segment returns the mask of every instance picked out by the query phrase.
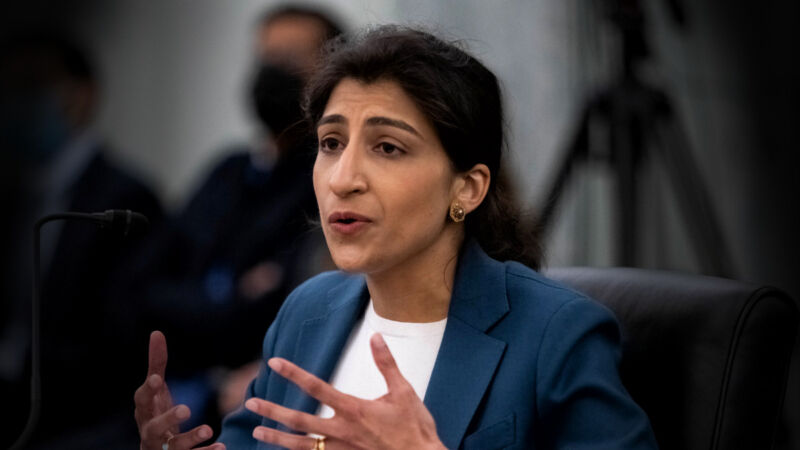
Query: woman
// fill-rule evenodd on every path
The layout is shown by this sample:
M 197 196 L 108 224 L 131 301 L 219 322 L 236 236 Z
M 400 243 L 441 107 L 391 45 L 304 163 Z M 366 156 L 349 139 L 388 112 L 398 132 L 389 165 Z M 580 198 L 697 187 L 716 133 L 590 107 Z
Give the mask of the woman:
M 516 217 L 498 181 L 503 144 L 502 113 L 498 83 L 493 74 L 467 53 L 426 33 L 397 27 L 381 27 L 333 48 L 308 88 L 305 112 L 320 141 L 313 178 L 323 231 L 333 260 L 342 271 L 323 274 L 308 281 L 291 294 L 264 338 L 264 365 L 248 390 L 245 406 L 225 419 L 218 448 L 256 448 L 261 443 L 299 449 L 388 448 L 655 448 L 647 417 L 627 394 L 617 374 L 618 328 L 612 314 L 596 303 L 545 278 L 515 260 L 535 265 L 535 256 L 517 230 Z M 163 335 L 157 332 L 151 337 L 150 376 L 137 392 L 136 403 L 143 448 L 188 448 L 208 438 L 212 431 L 205 426 L 178 435 L 177 425 L 190 414 L 185 406 L 172 406 L 163 379 L 167 351 Z

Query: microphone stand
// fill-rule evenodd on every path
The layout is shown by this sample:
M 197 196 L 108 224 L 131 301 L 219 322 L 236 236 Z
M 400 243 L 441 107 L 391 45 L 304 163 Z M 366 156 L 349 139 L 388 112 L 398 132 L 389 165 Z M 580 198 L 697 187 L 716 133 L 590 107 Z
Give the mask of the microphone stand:
M 21 434 L 10 448 L 10 450 L 22 450 L 31 438 L 38 422 L 41 411 L 41 281 L 40 256 L 40 239 L 41 229 L 46 223 L 56 220 L 86 220 L 96 223 L 102 228 L 112 228 L 116 226 L 120 216 L 124 216 L 126 220 L 124 233 L 127 237 L 132 225 L 139 227 L 147 226 L 147 219 L 142 215 L 131 211 L 109 210 L 103 213 L 83 213 L 69 212 L 47 215 L 37 220 L 34 225 L 33 240 L 33 279 L 31 307 L 32 311 L 31 342 L 31 379 L 30 392 L 31 404 L 27 422 Z

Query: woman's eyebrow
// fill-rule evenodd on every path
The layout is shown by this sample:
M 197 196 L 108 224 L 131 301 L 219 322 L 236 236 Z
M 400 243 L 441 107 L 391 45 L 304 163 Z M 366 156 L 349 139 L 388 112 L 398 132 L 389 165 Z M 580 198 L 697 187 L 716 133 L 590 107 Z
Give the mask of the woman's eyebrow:
M 413 127 L 409 124 L 401 120 L 388 118 L 388 117 L 377 116 L 375 117 L 370 117 L 365 121 L 366 125 L 378 126 L 383 125 L 395 127 L 409 132 L 421 138 L 422 138 L 421 134 Z
M 347 123 L 347 119 L 343 116 L 339 114 L 333 114 L 331 115 L 325 116 L 320 119 L 317 124 L 317 127 L 330 123 L 335 123 L 339 124 L 343 123 Z
M 365 122 L 366 125 L 373 126 L 390 126 L 398 128 L 411 133 L 421 138 L 422 138 L 421 134 L 412 126 L 406 122 L 398 119 L 394 119 L 382 116 L 369 117 Z M 327 124 L 345 124 L 348 122 L 345 116 L 338 114 L 332 114 L 330 115 L 324 116 L 317 122 L 317 127 Z

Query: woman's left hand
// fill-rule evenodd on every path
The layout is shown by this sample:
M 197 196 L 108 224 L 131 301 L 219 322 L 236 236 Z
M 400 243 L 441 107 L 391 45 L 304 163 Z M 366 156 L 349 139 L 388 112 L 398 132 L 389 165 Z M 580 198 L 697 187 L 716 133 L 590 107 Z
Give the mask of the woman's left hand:
M 331 407 L 336 412 L 333 418 L 321 418 L 311 414 L 290 409 L 262 399 L 250 398 L 245 404 L 249 410 L 283 424 L 296 431 L 325 436 L 325 450 L 357 449 L 445 449 L 438 437 L 434 420 L 407 380 L 402 376 L 386 344 L 379 334 L 374 334 L 370 341 L 373 357 L 387 384 L 388 393 L 376 400 L 366 400 L 342 393 L 323 381 L 283 358 L 271 358 L 267 364 L 276 372 L 291 381 L 320 402 Z M 306 450 L 315 448 L 315 437 L 284 432 L 260 426 L 254 429 L 253 436 L 258 440 L 292 449 Z

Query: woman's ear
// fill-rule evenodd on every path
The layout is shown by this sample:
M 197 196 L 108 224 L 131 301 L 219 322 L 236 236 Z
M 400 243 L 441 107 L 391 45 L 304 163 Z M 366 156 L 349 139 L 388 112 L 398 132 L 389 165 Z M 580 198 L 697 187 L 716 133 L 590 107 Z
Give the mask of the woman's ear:
M 484 164 L 477 164 L 469 170 L 459 175 L 454 199 L 459 201 L 467 214 L 475 210 L 482 202 L 487 194 L 491 179 L 491 175 L 488 167 Z

